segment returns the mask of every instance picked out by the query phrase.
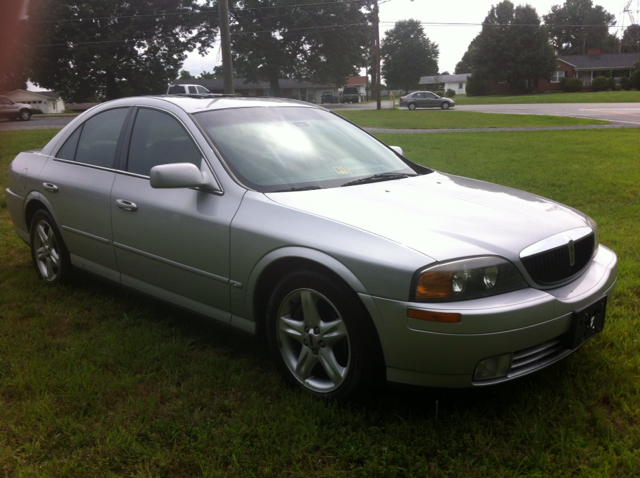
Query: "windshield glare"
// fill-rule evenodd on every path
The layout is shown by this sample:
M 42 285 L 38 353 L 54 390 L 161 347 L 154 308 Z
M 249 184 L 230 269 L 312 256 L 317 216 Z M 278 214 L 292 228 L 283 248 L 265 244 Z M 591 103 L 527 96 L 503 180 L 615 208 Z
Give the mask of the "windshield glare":
M 242 108 L 211 111 L 195 114 L 194 117 L 206 132 L 236 177 L 247 186 L 260 192 L 269 192 L 303 188 L 318 188 L 336 187 L 352 180 L 377 174 L 393 173 L 413 175 L 417 173 L 387 147 L 353 125 L 333 114 L 319 109 L 295 107 L 277 107 L 273 108 Z

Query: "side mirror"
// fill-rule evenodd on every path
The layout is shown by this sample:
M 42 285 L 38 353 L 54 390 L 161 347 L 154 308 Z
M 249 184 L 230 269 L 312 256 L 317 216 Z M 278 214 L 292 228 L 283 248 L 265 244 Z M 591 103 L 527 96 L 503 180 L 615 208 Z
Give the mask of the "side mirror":
M 403 149 L 401 147 L 397 146 L 389 146 L 393 151 L 402 156 L 403 156 Z
M 175 163 L 156 166 L 150 169 L 150 184 L 152 188 L 187 188 L 200 187 L 211 190 L 217 190 L 216 186 L 205 178 L 198 167 L 191 163 Z

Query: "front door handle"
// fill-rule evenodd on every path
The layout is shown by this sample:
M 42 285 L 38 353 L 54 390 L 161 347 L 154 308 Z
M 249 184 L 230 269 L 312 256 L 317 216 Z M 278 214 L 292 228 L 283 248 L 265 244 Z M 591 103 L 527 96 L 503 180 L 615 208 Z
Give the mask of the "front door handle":
M 46 182 L 44 182 L 43 185 L 44 189 L 46 189 L 46 190 L 54 193 L 58 192 L 58 188 L 55 184 Z
M 129 211 L 136 211 L 138 206 L 134 203 L 130 201 L 123 199 L 117 199 L 116 201 L 119 208 Z

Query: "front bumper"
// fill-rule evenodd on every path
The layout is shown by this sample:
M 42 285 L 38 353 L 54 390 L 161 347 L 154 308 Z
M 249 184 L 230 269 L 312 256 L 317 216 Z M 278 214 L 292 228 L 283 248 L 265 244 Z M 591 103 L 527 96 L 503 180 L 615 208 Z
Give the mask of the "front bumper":
M 361 294 L 361 298 L 371 314 L 379 334 L 387 366 L 387 379 L 394 382 L 437 387 L 473 387 L 502 382 L 537 371 L 568 356 L 573 350 L 563 346 L 562 338 L 569 330 L 574 311 L 580 310 L 604 296 L 612 294 L 616 281 L 617 257 L 610 249 L 601 246 L 587 270 L 577 280 L 558 288 L 544 291 L 531 288 L 487 298 L 467 301 L 435 304 L 415 303 L 390 300 Z M 491 380 L 473 382 L 474 371 L 480 360 L 511 353 L 515 364 L 506 376 Z M 408 308 L 448 313 L 457 312 L 463 316 L 460 323 L 439 323 L 407 318 Z M 532 357 L 523 368 L 518 361 L 523 357 Z

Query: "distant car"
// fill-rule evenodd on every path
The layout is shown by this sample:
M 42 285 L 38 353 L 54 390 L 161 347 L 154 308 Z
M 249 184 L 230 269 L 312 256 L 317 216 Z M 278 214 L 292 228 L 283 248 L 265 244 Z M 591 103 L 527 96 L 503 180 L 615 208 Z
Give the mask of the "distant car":
M 455 106 L 455 102 L 451 99 L 443 97 L 429 91 L 417 91 L 419 92 L 414 92 L 400 98 L 400 103 L 398 104 L 402 107 L 406 106 L 409 110 L 414 110 L 419 107 L 439 107 L 445 110 Z
M 345 87 L 342 92 L 341 97 L 341 103 L 360 103 L 360 95 L 356 87 Z
M 317 105 L 279 98 L 189 97 L 170 95 L 124 98 L 99 105 L 75 118 L 41 150 L 21 152 L 9 166 L 5 203 L 19 237 L 29 244 L 36 273 L 49 284 L 60 283 L 76 268 L 254 335 L 257 342 L 265 343 L 286 381 L 322 398 L 345 398 L 388 381 L 439 387 L 479 387 L 511 380 L 547 367 L 571 354 L 604 328 L 607 297 L 613 293 L 617 267 L 616 253 L 599 243 L 596 222 L 575 209 L 523 191 L 436 171 L 407 160 L 399 147 L 391 147 L 337 115 Z
M 15 120 L 29 121 L 33 113 L 33 108 L 31 105 L 22 103 L 17 103 L 5 96 L 0 96 L 0 117 Z
M 321 104 L 325 104 L 326 103 L 331 104 L 340 102 L 339 101 L 339 97 L 335 96 L 332 92 L 323 92 L 321 96 Z
M 212 94 L 208 89 L 200 85 L 184 84 L 176 84 L 168 87 L 167 94 L 186 95 L 208 95 Z

